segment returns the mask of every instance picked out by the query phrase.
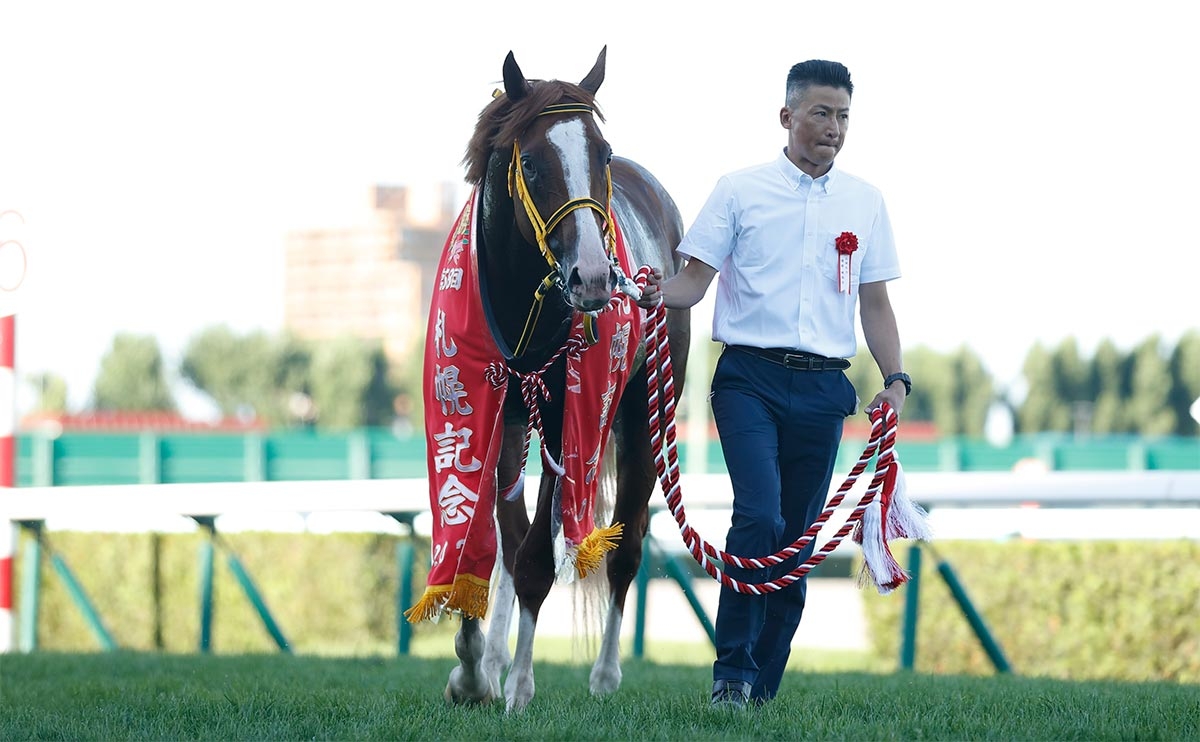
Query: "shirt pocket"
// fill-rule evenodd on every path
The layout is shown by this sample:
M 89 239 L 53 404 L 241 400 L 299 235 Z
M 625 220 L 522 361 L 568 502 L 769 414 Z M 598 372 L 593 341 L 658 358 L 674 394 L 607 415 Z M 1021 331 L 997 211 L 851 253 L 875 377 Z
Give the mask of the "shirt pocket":
M 817 263 L 824 278 L 831 283 L 834 291 L 838 291 L 839 256 L 835 242 L 844 230 L 836 232 L 830 232 L 825 235 L 817 259 Z M 863 257 L 865 250 L 864 244 L 860 237 L 857 250 L 850 255 L 851 291 L 856 290 L 859 284 Z

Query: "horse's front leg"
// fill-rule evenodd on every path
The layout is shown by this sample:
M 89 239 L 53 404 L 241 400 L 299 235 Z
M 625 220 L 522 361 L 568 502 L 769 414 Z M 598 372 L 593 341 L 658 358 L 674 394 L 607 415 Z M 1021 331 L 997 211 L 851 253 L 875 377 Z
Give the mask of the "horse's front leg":
M 529 530 L 529 521 L 524 498 L 524 485 L 520 454 L 524 453 L 523 445 L 524 425 L 505 425 L 497 479 L 504 489 L 512 488 L 511 492 L 499 491 L 496 506 L 498 530 L 498 544 L 496 585 L 487 634 L 487 645 L 483 660 L 483 669 L 497 698 L 501 695 L 501 677 L 512 661 L 508 641 L 516 599 L 512 576 L 515 552 Z
M 605 695 L 615 692 L 621 684 L 620 643 L 624 608 L 628 590 L 641 564 L 643 540 L 648 526 L 648 501 L 653 492 L 656 477 L 648 429 L 644 421 L 647 415 L 645 389 L 635 384 L 625 391 L 621 404 L 621 423 L 609 445 L 617 445 L 616 465 L 617 491 L 612 520 L 625 524 L 616 549 L 607 554 L 606 564 L 609 587 L 609 600 L 600 649 L 590 674 L 589 687 L 593 695 Z
M 622 679 L 620 660 L 620 642 L 623 623 L 623 614 L 628 590 L 641 562 L 643 540 L 646 527 L 645 514 L 629 513 L 623 521 L 614 514 L 614 520 L 621 520 L 624 524 L 621 541 L 616 549 L 607 555 L 607 567 L 610 587 L 609 599 L 600 648 L 589 677 L 589 690 L 594 695 L 605 695 L 615 692 L 620 686 Z
M 460 627 L 455 637 L 455 648 L 460 664 L 452 669 L 444 694 L 445 700 L 457 704 L 484 704 L 489 703 L 496 698 L 498 689 L 493 688 L 484 670 L 482 661 L 486 643 L 484 635 L 479 626 L 479 620 L 463 616 Z
M 538 616 L 555 578 L 553 548 L 550 533 L 550 504 L 553 488 L 557 478 L 544 472 L 537 512 L 527 534 L 514 555 L 513 579 L 519 607 L 518 620 L 518 635 L 511 668 L 505 683 L 505 693 L 508 712 L 522 711 L 534 697 L 533 646 Z

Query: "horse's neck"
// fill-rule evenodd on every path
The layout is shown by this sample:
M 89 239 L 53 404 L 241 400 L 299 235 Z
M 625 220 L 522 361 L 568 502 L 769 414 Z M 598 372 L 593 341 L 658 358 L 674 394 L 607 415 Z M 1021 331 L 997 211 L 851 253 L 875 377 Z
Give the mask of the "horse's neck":
M 495 326 L 510 350 L 515 349 L 521 338 L 534 303 L 534 293 L 550 268 L 535 246 L 525 241 L 516 225 L 514 203 L 508 194 L 506 181 L 507 165 L 499 168 L 491 167 L 483 185 L 479 226 L 481 263 L 480 268 L 487 286 L 486 301 Z M 526 352 L 519 358 L 510 359 L 509 365 L 521 371 L 537 370 L 565 341 L 570 327 L 571 312 L 564 302 L 557 288 L 552 288 L 545 297 Z

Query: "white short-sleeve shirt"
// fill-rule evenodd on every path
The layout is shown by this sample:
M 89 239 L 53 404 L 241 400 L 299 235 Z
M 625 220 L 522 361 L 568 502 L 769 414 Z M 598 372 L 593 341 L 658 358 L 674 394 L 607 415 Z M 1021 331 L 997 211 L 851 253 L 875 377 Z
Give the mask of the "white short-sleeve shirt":
M 775 161 L 722 176 L 677 249 L 687 258 L 700 260 L 719 271 L 711 337 L 719 342 L 768 348 L 794 348 L 829 357 L 853 357 L 856 352 L 855 311 L 860 284 L 899 278 L 900 270 L 888 214 L 879 189 L 835 167 L 815 181 L 781 153 Z M 851 255 L 851 293 L 839 292 L 836 238 L 845 231 L 856 235 L 859 249 Z

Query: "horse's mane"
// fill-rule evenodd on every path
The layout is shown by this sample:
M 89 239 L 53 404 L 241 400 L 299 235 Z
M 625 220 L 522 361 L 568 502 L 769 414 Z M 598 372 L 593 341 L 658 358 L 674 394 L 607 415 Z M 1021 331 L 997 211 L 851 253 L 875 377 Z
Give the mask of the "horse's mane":
M 514 104 L 503 92 L 483 109 L 462 161 L 466 168 L 465 180 L 471 185 L 480 185 L 485 176 L 491 151 L 500 147 L 511 149 L 512 144 L 519 136 L 547 106 L 559 103 L 581 103 L 593 107 L 596 116 L 604 122 L 603 115 L 597 107 L 593 94 L 576 84 L 557 80 L 529 80 L 527 88 L 527 94 Z

